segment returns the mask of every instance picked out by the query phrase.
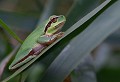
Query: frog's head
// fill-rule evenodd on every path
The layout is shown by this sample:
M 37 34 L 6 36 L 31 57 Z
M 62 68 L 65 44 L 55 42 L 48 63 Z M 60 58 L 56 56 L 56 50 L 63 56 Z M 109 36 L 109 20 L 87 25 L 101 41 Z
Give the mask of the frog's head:
M 66 20 L 64 16 L 62 15 L 58 16 L 55 15 L 51 16 L 50 17 L 47 24 L 46 25 L 45 30 L 44 30 L 46 35 L 52 35 L 59 32 L 60 30 L 63 26 Z

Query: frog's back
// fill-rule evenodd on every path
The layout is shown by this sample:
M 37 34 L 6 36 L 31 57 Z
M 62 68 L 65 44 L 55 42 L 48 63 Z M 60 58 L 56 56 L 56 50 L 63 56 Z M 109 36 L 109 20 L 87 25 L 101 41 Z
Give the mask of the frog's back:
M 19 50 L 16 55 L 15 59 L 14 60 L 10 66 L 9 68 L 11 69 L 14 64 L 15 66 L 16 62 L 21 62 L 21 59 L 25 59 L 23 58 L 28 55 L 31 49 L 35 47 L 37 43 L 38 45 L 39 43 L 37 41 L 38 38 L 44 34 L 44 32 L 45 26 L 47 21 L 46 21 L 43 23 L 32 32 L 25 40 L 21 46 Z
M 45 24 L 47 22 L 45 22 L 40 26 L 38 27 L 26 38 L 21 47 L 19 51 L 26 50 L 24 49 L 33 48 L 37 43 L 38 45 L 37 40 L 40 36 L 44 34 L 44 30 Z

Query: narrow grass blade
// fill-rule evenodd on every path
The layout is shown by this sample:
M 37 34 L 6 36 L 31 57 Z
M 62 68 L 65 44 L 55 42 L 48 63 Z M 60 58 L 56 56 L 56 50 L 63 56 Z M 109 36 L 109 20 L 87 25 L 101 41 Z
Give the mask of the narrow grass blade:
M 87 26 L 83 26 L 87 24 L 88 25 L 99 15 L 100 15 L 100 13 L 101 13 L 110 5 L 107 6 L 100 11 L 99 14 L 96 14 L 96 15 L 92 17 L 89 21 L 87 21 L 88 22 L 84 21 L 85 19 L 83 18 L 86 18 L 88 20 L 87 17 L 89 18 L 89 15 L 91 14 L 87 15 L 76 23 L 73 25 L 76 25 L 76 27 L 79 27 L 79 23 L 81 25 L 79 29 L 80 31 L 79 32 L 77 31 L 69 35 L 69 38 L 65 39 L 67 40 L 63 39 L 65 40 L 58 43 L 60 44 L 56 44 L 60 46 L 56 46 L 49 50 L 48 53 L 50 53 L 45 55 L 47 56 L 43 59 L 43 63 L 44 62 L 46 66 L 49 66 L 51 63 L 58 55 L 69 42 L 69 41 L 77 35 L 76 33 L 78 33 L 78 34 L 86 28 Z M 70 12 L 73 14 L 69 14 L 67 18 L 68 18 L 67 23 L 68 23 L 68 27 L 66 24 L 62 29 L 64 32 L 67 28 L 68 29 L 69 24 L 68 22 L 73 21 L 74 22 L 78 20 L 79 18 L 78 16 L 80 16 L 80 18 L 86 14 L 88 12 L 94 8 L 95 9 L 94 7 L 95 7 L 97 3 L 98 5 L 99 0 L 98 2 L 96 1 L 92 1 L 93 5 L 90 5 L 90 9 L 85 8 L 84 5 L 81 5 L 82 3 L 87 4 L 89 4 L 84 2 L 90 2 L 88 0 L 82 1 L 76 0 L 76 1 L 73 7 Z M 87 11 L 81 14 L 82 11 L 80 9 L 81 12 L 78 11 L 78 13 L 73 13 L 74 11 L 75 10 L 79 8 L 76 8 L 80 6 L 84 6 L 82 8 L 88 9 L 87 10 Z M 91 12 L 92 15 L 94 13 L 95 14 L 94 10 L 93 12 Z M 86 22 L 86 24 L 82 25 L 83 24 L 83 20 L 84 22 L 85 23 Z M 76 29 L 74 26 L 73 29 Z M 99 10 L 99 8 L 97 9 L 96 10 Z M 76 3 L 77 6 L 75 6 Z M 68 32 L 70 31 L 66 31 Z M 74 19 L 75 18 L 77 19 Z
M 87 21 L 91 18 L 102 9 L 104 8 L 102 7 L 104 7 L 112 0 L 108 0 L 106 1 L 98 7 L 91 12 L 80 20 L 69 29 L 65 32 L 65 36 L 64 36 L 55 42 L 53 44 L 49 46 L 44 50 L 35 58 L 29 62 L 25 65 L 23 66 L 14 73 L 9 77 L 7 78 L 3 81 L 1 82 L 5 82 L 14 77 L 24 70 L 28 67 L 34 62 L 43 54 L 48 50 L 54 45 L 60 41 L 61 39 L 66 38 L 68 38 L 66 37 L 70 34 L 74 34 L 74 32 L 72 31 L 74 31 Z M 70 39 L 72 39 L 71 37 Z
M 80 34 L 72 40 L 68 46 L 69 47 L 65 49 L 53 62 L 49 67 L 43 78 L 41 82 L 62 82 L 68 74 L 72 72 L 72 70 L 78 66 L 81 61 L 82 58 L 83 60 L 83 57 L 87 55 L 98 45 L 108 36 L 112 33 L 119 28 L 120 28 L 120 14 L 117 13 L 120 13 L 120 9 L 119 11 L 120 5 L 120 1 L 118 1 L 116 2 L 109 8 L 104 12 L 91 24 Z
M 74 3 L 71 8 L 67 14 L 67 20 L 65 24 L 63 29 L 62 30 L 64 31 L 68 29 L 70 27 L 80 19 L 86 15 L 98 6 L 100 5 L 100 0 L 74 0 Z
M 13 38 L 14 36 L 14 40 L 15 39 L 22 44 L 24 42 L 11 30 L 0 18 L 0 24 L 8 33 L 12 35 Z

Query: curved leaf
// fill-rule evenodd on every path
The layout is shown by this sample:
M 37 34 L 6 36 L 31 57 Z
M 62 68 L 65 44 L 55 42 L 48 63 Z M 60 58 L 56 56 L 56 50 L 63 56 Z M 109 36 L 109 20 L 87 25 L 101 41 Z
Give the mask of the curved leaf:
M 72 72 L 72 70 L 78 66 L 81 61 L 82 58 L 83 60 L 83 57 L 87 55 L 98 45 L 108 36 L 120 27 L 120 14 L 117 13 L 120 13 L 120 9 L 119 11 L 120 5 L 120 1 L 118 1 L 116 2 L 104 12 L 92 23 L 80 34 L 72 40 L 66 49 L 57 57 L 49 67 L 46 72 L 45 75 L 41 81 L 42 82 L 48 82 L 48 79 L 51 82 L 62 82 L 67 75 Z
M 61 39 L 66 38 L 69 36 L 67 35 L 74 34 L 74 31 L 81 26 L 83 25 L 81 24 L 83 24 L 91 18 L 97 13 L 111 1 L 112 0 L 108 0 L 106 1 L 98 7 L 91 12 L 80 20 L 76 23 L 69 29 L 65 32 L 65 35 L 61 38 L 59 39 L 51 45 L 49 46 L 44 50 L 35 58 L 23 66 L 14 73 L 9 77 L 7 78 L 3 81 L 1 82 L 5 82 L 14 77 L 24 70 L 28 67 L 34 62 L 43 54 L 53 46 L 61 40 Z M 73 38 L 71 37 L 70 37 L 71 39 Z
M 73 5 L 67 14 L 67 20 L 65 24 L 63 30 L 62 28 L 63 31 L 68 29 L 70 27 L 80 19 L 86 15 L 98 6 L 100 2 L 100 0 L 75 0 Z

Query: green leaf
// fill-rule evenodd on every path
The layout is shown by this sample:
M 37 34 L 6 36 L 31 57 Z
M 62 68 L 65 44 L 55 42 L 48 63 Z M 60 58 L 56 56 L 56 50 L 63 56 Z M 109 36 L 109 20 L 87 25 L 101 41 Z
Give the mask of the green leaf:
M 17 75 L 31 65 L 33 62 L 35 62 L 41 55 L 44 54 L 45 52 L 48 53 L 46 51 L 49 50 L 50 48 L 52 49 L 51 47 L 54 45 L 57 46 L 58 44 L 55 43 L 58 43 L 61 39 L 67 39 L 68 38 L 68 35 L 73 34 L 74 35 L 74 31 L 78 28 L 83 25 L 82 24 L 84 24 L 87 21 L 97 13 L 110 2 L 110 0 L 105 1 L 104 3 L 91 12 L 76 23 L 72 27 L 65 32 L 65 36 L 56 41 L 58 40 L 51 45 L 47 47 L 45 50 L 42 51 L 38 56 L 20 68 L 20 69 L 19 69 L 9 77 L 4 80 L 4 81 L 1 82 L 5 82 L 8 81 L 10 79 L 16 76 Z M 71 40 L 73 37 L 70 37 Z M 56 45 L 55 44 L 56 44 Z M 56 82 L 57 82 L 57 81 Z
M 12 35 L 12 37 L 22 44 L 24 42 L 11 30 L 0 18 L 0 24 L 8 33 Z
M 77 28 L 78 25 L 79 28 L 78 29 L 69 34 L 66 38 L 59 42 L 59 43 L 56 47 L 56 45 L 45 54 L 47 56 L 42 59 L 43 64 L 44 62 L 47 68 L 55 58 L 56 58 L 66 45 L 68 45 L 71 39 L 73 38 L 85 29 L 86 29 L 89 24 L 99 15 L 106 9 L 109 5 L 99 11 L 99 8 L 102 8 L 100 7 L 99 7 L 90 13 L 84 17 L 72 26 L 73 27 L 66 32 L 68 32 L 72 31 L 72 30 Z M 96 13 L 98 9 L 99 13 L 96 14 L 95 11 Z M 90 19 L 88 18 L 91 17 Z M 87 22 L 85 21 L 88 20 Z M 104 5 L 103 3 L 102 7 L 103 5 Z M 80 28 L 79 26 L 80 24 Z M 91 15 L 92 14 L 94 15 Z
M 81 60 L 82 59 L 86 56 L 97 46 L 108 36 L 120 27 L 120 14 L 117 13 L 120 13 L 120 1 L 117 1 L 104 12 L 92 23 L 80 34 L 71 41 L 67 47 L 53 62 L 49 67 L 44 76 L 41 82 L 48 82 L 49 79 L 49 82 L 62 82 L 67 75 L 72 72 L 72 70 L 78 66 L 80 64 Z
M 68 12 L 66 20 L 67 18 L 67 20 L 65 24 L 63 30 L 62 28 L 63 31 L 68 29 L 70 27 L 80 19 L 86 15 L 98 6 L 100 2 L 100 0 L 74 0 L 74 3 L 70 10 Z
M 69 14 L 68 12 L 67 20 L 63 28 L 62 27 L 62 31 L 64 31 L 70 27 L 71 26 L 71 20 L 73 22 L 72 25 L 73 24 L 78 21 L 78 20 L 84 16 L 88 13 L 91 12 L 89 11 L 95 9 L 99 2 L 99 0 L 95 1 L 97 0 L 92 0 L 90 1 L 94 4 L 91 4 L 89 0 L 75 0 L 75 2 L 72 7 L 72 10 L 71 8 Z M 54 46 L 54 48 L 50 49 L 47 53 L 46 55 L 45 53 L 46 57 L 42 59 L 42 62 L 45 63 L 46 67 L 47 68 L 51 63 L 59 54 L 63 49 L 69 42 L 70 40 L 76 36 L 76 32 L 75 32 L 71 34 L 67 37 L 67 39 L 63 41 L 62 41 L 57 45 L 59 46 Z M 82 24 L 82 27 L 78 28 L 81 30 L 80 32 L 85 29 L 85 26 L 84 28 Z M 84 8 L 86 11 L 87 12 L 82 12 L 83 10 Z M 88 5 L 86 9 L 85 5 Z M 91 20 L 93 20 L 96 18 L 94 17 L 95 18 Z M 79 11 L 76 10 L 79 9 Z M 78 32 L 77 32 L 78 34 L 80 33 Z M 78 12 L 73 12 L 76 11 Z M 89 6 L 88 4 L 89 2 Z M 88 26 L 88 23 L 87 24 Z

